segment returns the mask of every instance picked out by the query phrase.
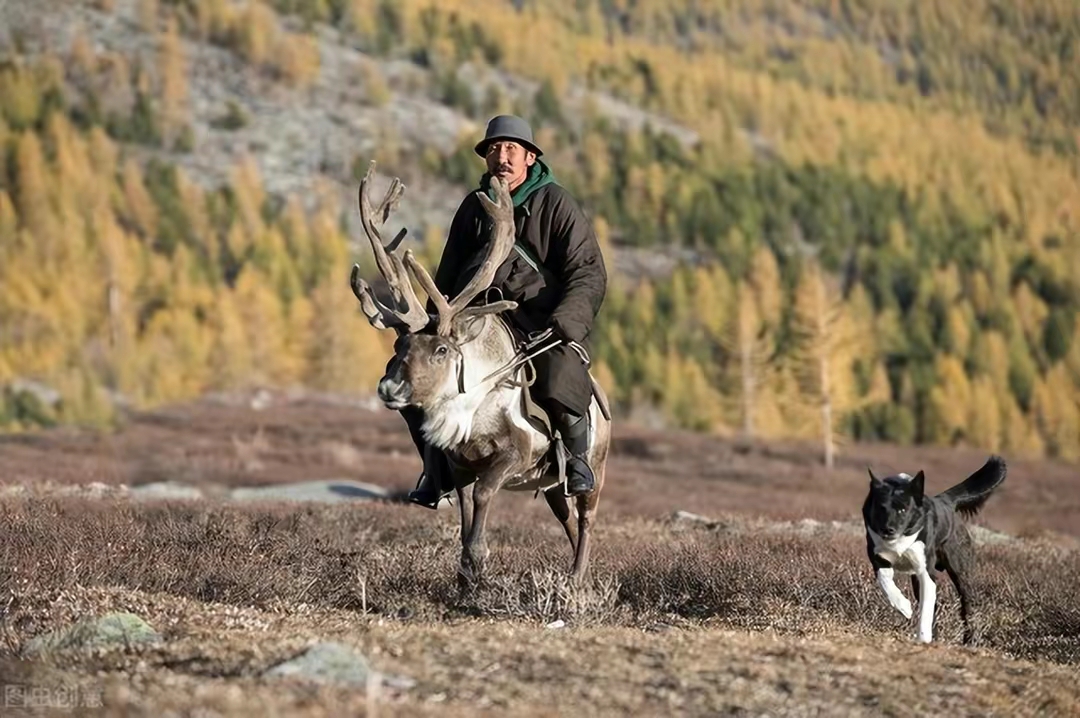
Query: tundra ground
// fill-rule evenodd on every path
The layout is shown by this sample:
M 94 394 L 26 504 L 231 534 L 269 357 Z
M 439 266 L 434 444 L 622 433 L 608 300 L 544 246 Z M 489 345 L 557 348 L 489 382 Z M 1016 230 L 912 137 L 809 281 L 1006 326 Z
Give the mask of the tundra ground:
M 476 595 L 459 596 L 453 579 L 457 555 L 457 511 L 446 505 L 436 513 L 390 500 L 336 503 L 236 502 L 222 498 L 227 487 L 330 478 L 366 481 L 399 492 L 410 488 L 420 467 L 399 417 L 382 409 L 329 397 L 277 395 L 251 402 L 218 398 L 136 415 L 109 436 L 67 429 L 0 439 L 0 683 L 46 691 L 74 687 L 95 699 L 79 708 L 86 715 L 609 715 L 926 715 L 1074 715 L 1080 712 L 1080 488 L 1070 465 L 1009 459 L 1009 478 L 979 519 L 977 644 L 963 647 L 955 591 L 941 583 L 937 644 L 916 645 L 913 625 L 890 608 L 871 578 L 858 516 L 870 464 L 879 473 L 925 469 L 929 490 L 942 491 L 982 464 L 982 453 L 883 446 L 850 446 L 833 473 L 820 468 L 812 446 L 745 442 L 616 425 L 613 454 L 596 529 L 591 582 L 577 590 L 562 577 L 571 557 L 561 530 L 542 500 L 509 491 L 498 498 L 491 518 L 489 581 Z M 24 648 L 33 636 L 109 611 L 129 611 L 144 618 L 164 636 L 158 644 L 62 652 L 28 661 Z M 389 678 L 362 689 L 274 681 L 262 673 L 318 639 L 351 644 Z M 139 499 L 128 487 L 162 480 L 197 487 L 203 499 Z M 45 713 L 7 702 L 6 713 Z

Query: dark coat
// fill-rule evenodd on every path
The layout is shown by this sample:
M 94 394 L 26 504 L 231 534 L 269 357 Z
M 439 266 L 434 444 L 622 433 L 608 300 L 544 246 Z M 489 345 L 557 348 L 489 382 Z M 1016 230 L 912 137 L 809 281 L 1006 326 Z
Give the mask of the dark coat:
M 523 331 L 528 332 L 554 327 L 559 334 L 588 348 L 591 329 L 606 292 L 607 276 L 603 258 L 591 223 L 572 196 L 558 184 L 547 184 L 535 190 L 515 211 L 517 239 L 538 266 L 536 270 L 518 251 L 513 251 L 497 271 L 492 286 L 501 290 L 502 298 L 515 301 L 519 306 L 509 317 Z M 491 223 L 476 194 L 472 192 L 462 202 L 453 220 L 434 281 L 441 292 L 453 298 L 476 272 L 490 236 Z M 560 346 L 535 360 L 537 379 L 532 392 L 540 402 L 555 400 L 575 413 L 584 414 L 588 408 L 591 390 L 587 369 L 574 351 Z

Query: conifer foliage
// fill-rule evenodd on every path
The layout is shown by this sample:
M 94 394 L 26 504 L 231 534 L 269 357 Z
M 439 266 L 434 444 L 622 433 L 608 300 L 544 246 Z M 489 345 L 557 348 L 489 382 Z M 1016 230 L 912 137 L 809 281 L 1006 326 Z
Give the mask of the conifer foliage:
M 505 110 L 523 113 L 535 124 L 557 174 L 593 216 L 609 259 L 628 247 L 689 258 L 672 271 L 614 278 L 593 340 L 596 372 L 622 414 L 659 416 L 674 425 L 747 436 L 813 438 L 830 464 L 845 440 L 921 442 L 1076 458 L 1080 448 L 1080 11 L 1074 3 L 934 0 L 640 0 L 636 1 L 472 0 L 140 0 L 138 25 L 153 39 L 157 60 L 149 67 L 75 37 L 66 57 L 0 64 L 0 384 L 0 426 L 33 426 L 55 421 L 105 421 L 117 395 L 141 405 L 254 382 L 370 391 L 389 353 L 388 340 L 365 325 L 347 288 L 349 250 L 332 201 L 313 213 L 269 201 L 253 163 L 241 164 L 227 187 L 203 191 L 165 161 L 139 162 L 125 149 L 133 145 L 183 152 L 190 142 L 189 43 L 200 39 L 228 48 L 265 76 L 301 89 L 319 74 L 318 31 L 328 23 L 369 56 L 361 77 L 375 108 L 393 101 L 378 61 L 404 61 L 429 74 L 431 94 L 478 120 Z M 468 137 L 448 156 L 399 154 L 398 162 L 471 187 L 480 169 Z M 535 82 L 533 94 L 465 84 L 458 69 L 466 64 L 496 68 Z M 443 228 L 428 228 L 424 258 L 434 260 Z M 583 89 L 625 109 L 613 113 L 580 98 Z M 27 379 L 54 388 L 63 401 L 24 389 Z M 619 122 L 628 107 L 641 122 Z

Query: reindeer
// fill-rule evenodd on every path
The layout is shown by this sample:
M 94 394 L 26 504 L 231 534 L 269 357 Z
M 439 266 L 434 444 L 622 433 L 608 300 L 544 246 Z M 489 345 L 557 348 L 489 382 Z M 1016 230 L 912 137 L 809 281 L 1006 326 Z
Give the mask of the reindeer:
M 459 585 L 465 589 L 479 584 L 488 555 L 485 528 L 493 497 L 500 489 L 541 492 L 567 535 L 574 558 L 571 575 L 579 583 L 588 571 L 591 529 L 604 479 L 610 436 L 610 413 L 604 392 L 595 380 L 589 409 L 591 426 L 589 460 L 596 478 L 594 491 L 576 498 L 577 530 L 572 526 L 569 504 L 559 477 L 558 448 L 545 424 L 532 418 L 536 407 L 527 400 L 527 363 L 502 312 L 514 309 L 517 303 L 503 300 L 474 306 L 472 301 L 486 291 L 515 242 L 514 210 L 506 182 L 493 177 L 494 202 L 481 192 L 479 198 L 494 225 L 482 264 L 460 294 L 451 300 L 440 293 L 431 276 L 408 249 L 401 257 L 395 252 L 406 234 L 405 228 L 385 247 L 379 231 L 404 194 L 404 186 L 395 177 L 380 204 L 373 212 L 369 196 L 374 161 L 359 186 L 359 212 L 379 270 L 390 290 L 390 305 L 383 304 L 353 266 L 350 283 L 370 323 L 378 329 L 393 328 L 399 334 L 390 368 L 378 385 L 378 395 L 388 409 L 400 410 L 411 405 L 424 411 L 423 434 L 428 444 L 445 452 L 452 466 L 460 510 L 462 550 L 458 572 Z M 434 323 L 415 293 L 409 274 L 418 282 L 437 310 Z

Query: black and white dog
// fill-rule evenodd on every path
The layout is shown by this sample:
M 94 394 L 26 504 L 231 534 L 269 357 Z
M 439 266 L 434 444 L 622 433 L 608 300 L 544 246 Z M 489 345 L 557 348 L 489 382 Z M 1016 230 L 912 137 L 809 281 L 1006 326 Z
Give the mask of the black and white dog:
M 909 619 L 912 615 L 912 605 L 893 581 L 895 573 L 912 575 L 912 588 L 920 609 L 918 638 L 927 643 L 932 640 L 936 598 L 936 573 L 945 570 L 959 593 L 965 643 L 970 643 L 973 636 L 969 617 L 973 596 L 972 572 L 974 559 L 972 540 L 967 528 L 956 512 L 973 517 L 1006 477 L 1006 464 L 1001 457 L 991 456 L 984 466 L 958 485 L 932 497 L 924 495 L 924 474 L 921 470 L 913 477 L 903 473 L 880 480 L 870 470 L 870 489 L 863 506 L 868 555 L 880 585 L 892 606 Z

